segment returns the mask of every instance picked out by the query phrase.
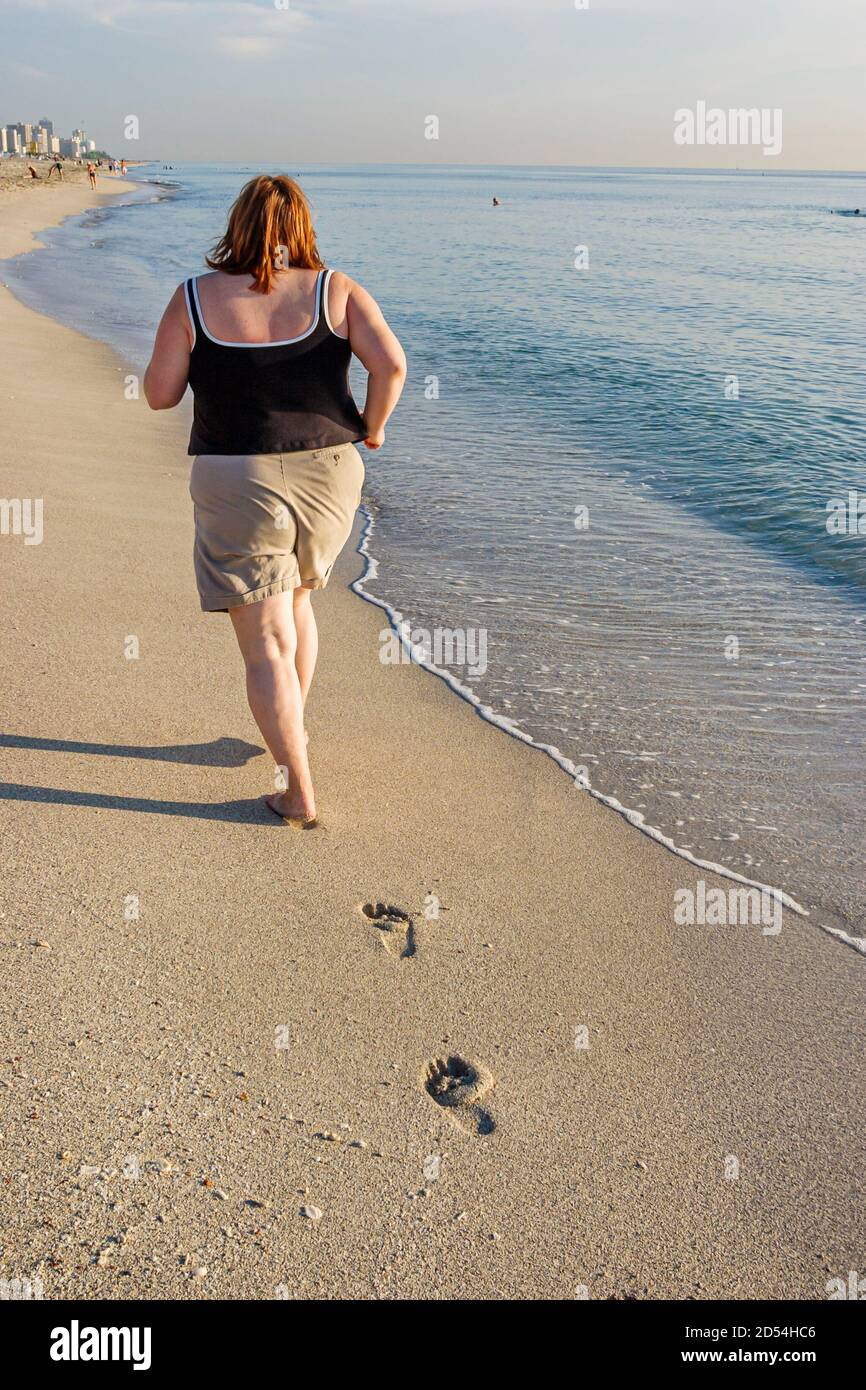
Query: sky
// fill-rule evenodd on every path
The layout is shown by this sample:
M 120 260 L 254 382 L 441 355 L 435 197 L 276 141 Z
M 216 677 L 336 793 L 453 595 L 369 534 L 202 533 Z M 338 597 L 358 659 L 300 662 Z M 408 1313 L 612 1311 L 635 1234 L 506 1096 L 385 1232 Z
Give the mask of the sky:
M 245 162 L 284 167 L 315 163 L 442 163 L 866 170 L 866 0 L 584 0 L 518 0 L 0 0 L 0 124 L 49 116 L 62 134 L 81 124 L 102 148 L 131 159 Z M 727 111 L 741 107 L 781 112 L 781 153 L 767 156 L 759 144 L 676 144 L 674 113 L 701 103 Z M 138 118 L 138 140 L 123 137 L 128 116 Z M 438 139 L 427 139 L 431 115 L 438 120 Z

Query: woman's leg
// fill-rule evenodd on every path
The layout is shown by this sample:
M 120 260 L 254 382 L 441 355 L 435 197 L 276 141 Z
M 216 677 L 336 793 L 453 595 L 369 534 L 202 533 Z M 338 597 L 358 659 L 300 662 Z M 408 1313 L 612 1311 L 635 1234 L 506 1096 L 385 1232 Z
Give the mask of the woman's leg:
M 301 691 L 302 700 L 305 704 L 315 669 L 318 651 L 318 633 L 311 599 L 312 589 L 298 586 L 293 592 L 293 613 L 296 636 L 296 647 L 295 664 Z
M 291 592 L 285 592 L 251 604 L 229 609 L 235 632 L 245 662 L 247 695 L 252 713 L 277 766 L 287 770 L 288 789 L 267 799 L 282 814 L 303 819 L 315 818 L 315 802 L 305 743 L 303 719 L 303 697 L 296 666 L 297 642 Z

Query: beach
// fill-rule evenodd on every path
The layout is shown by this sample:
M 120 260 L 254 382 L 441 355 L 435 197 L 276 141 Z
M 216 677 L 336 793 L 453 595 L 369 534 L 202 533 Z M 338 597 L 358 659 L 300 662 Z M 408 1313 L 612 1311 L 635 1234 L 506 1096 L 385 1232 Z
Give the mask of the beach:
M 413 374 L 366 481 L 365 505 L 376 523 L 368 547 L 377 568 L 365 586 L 423 632 L 460 630 L 478 646 L 473 659 L 439 661 L 475 700 L 540 744 L 555 745 L 565 765 L 694 858 L 786 892 L 822 928 L 839 930 L 862 950 L 866 871 L 850 828 L 863 818 L 863 793 L 856 769 L 866 761 L 866 684 L 861 680 L 866 564 L 856 536 L 827 533 L 827 501 L 846 502 L 862 427 L 859 326 L 847 282 L 855 223 L 826 212 L 850 193 L 843 179 L 708 177 L 583 170 L 538 172 L 339 167 L 302 172 L 317 211 L 325 259 L 372 287 L 406 350 Z M 21 303 L 109 346 L 142 373 L 168 288 L 202 269 L 202 255 L 244 174 L 236 165 L 139 169 L 137 190 L 45 232 L 38 252 L 4 263 L 8 284 Z M 577 211 L 607 259 L 587 276 L 562 263 Z M 788 363 L 808 340 L 811 371 L 791 372 L 777 357 L 781 338 Z M 748 341 L 737 337 L 743 296 L 760 309 Z M 465 236 L 488 254 L 456 262 L 445 250 Z M 723 366 L 736 367 L 739 397 L 725 401 Z M 688 307 L 681 266 L 699 283 L 698 307 Z M 505 200 L 500 214 L 484 196 L 493 174 Z M 631 228 L 638 218 L 646 231 L 636 246 Z
M 550 758 L 506 735 L 419 666 L 379 661 L 386 615 L 348 588 L 363 570 L 357 533 L 316 605 L 323 651 L 307 714 L 323 831 L 295 834 L 262 808 L 274 772 L 244 701 L 242 670 L 228 620 L 199 612 L 193 577 L 185 411 L 152 415 L 130 367 L 109 349 L 28 309 L 0 290 L 4 498 L 42 499 L 42 539 L 4 533 L 2 892 L 4 1055 L 0 1161 L 5 1195 L 0 1276 L 41 1281 L 45 1298 L 826 1299 L 828 1282 L 862 1267 L 861 1152 L 863 958 L 796 913 L 782 912 L 781 926 L 677 924 L 676 894 L 737 887 L 672 854 L 577 787 Z M 69 183 L 0 197 L 0 259 L 32 248 L 41 228 L 92 205 L 90 189 Z M 440 1061 L 450 1067 L 465 1105 L 441 1105 Z M 101 178 L 100 195 L 129 187 Z
M 90 189 L 86 167 L 65 163 L 63 181 L 56 175 L 48 179 L 49 165 L 46 161 L 39 164 L 39 178 L 35 180 L 29 176 L 26 160 L 0 160 L 0 260 L 28 251 L 38 244 L 35 234 L 40 228 L 55 225 L 66 217 L 103 202 L 107 198 L 131 191 L 135 185 L 119 177 L 98 171 L 96 192 Z

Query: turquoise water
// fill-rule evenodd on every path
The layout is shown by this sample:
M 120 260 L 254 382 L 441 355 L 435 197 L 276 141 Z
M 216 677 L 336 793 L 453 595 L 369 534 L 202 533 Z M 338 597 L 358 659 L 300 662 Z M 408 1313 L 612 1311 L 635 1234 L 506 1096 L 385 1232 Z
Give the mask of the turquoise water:
M 863 497 L 865 220 L 830 213 L 865 203 L 864 180 L 844 176 L 392 167 L 295 170 L 312 199 L 323 257 L 372 289 L 408 350 L 411 376 L 383 452 L 366 458 L 377 577 L 367 586 L 422 629 L 484 629 L 487 667 L 477 675 L 450 660 L 453 676 L 491 710 L 584 769 L 593 787 L 637 811 L 681 848 L 790 893 L 822 924 L 860 934 L 866 890 L 860 851 L 866 735 L 866 534 L 829 534 L 826 506 L 858 489 Z M 159 314 L 175 283 L 198 270 L 232 197 L 252 168 L 187 166 L 143 175 L 170 183 L 46 233 L 47 247 L 2 268 L 17 294 L 144 363 Z M 574 268 L 577 247 L 587 247 L 588 267 Z

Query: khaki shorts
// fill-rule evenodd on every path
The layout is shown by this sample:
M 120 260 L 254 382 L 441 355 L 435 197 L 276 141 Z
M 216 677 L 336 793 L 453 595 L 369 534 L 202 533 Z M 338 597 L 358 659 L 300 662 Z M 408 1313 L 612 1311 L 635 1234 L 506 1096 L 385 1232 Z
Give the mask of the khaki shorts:
M 350 534 L 364 479 L 364 464 L 353 443 L 336 447 L 270 455 L 199 455 L 194 458 L 189 484 L 195 512 L 195 572 L 202 610 L 214 612 L 249 604 L 301 585 L 316 589 L 325 587 L 334 564 Z

